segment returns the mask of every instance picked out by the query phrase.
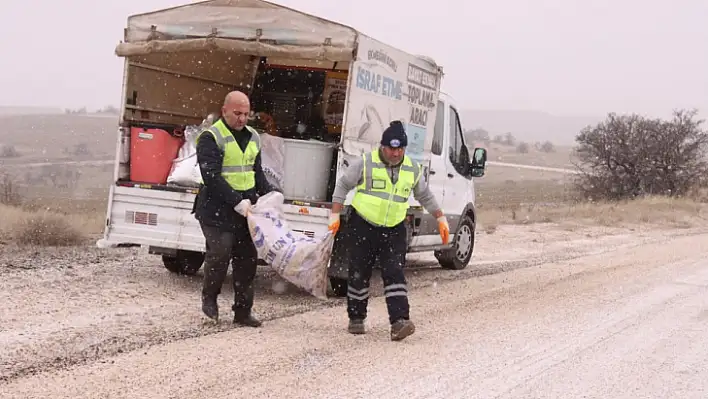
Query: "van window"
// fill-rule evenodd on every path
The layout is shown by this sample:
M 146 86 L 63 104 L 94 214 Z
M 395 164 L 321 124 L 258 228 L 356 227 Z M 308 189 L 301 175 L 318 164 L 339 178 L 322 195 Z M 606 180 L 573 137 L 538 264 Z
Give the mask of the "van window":
M 458 114 L 454 107 L 450 106 L 450 129 L 449 156 L 452 164 L 458 172 L 464 175 L 469 163 L 469 155 L 467 150 L 465 147 L 463 139 L 463 134 Z
M 434 135 L 431 150 L 433 154 L 437 155 L 441 155 L 443 146 L 444 138 L 444 115 L 445 107 L 443 102 L 438 101 L 436 112 L 436 118 L 434 128 Z

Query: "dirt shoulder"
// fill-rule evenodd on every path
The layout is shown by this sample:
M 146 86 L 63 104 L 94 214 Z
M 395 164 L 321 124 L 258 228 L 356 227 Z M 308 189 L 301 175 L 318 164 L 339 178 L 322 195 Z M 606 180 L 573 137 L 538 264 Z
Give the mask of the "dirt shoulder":
M 549 371 L 562 375 L 565 366 L 555 367 L 591 346 L 595 347 L 645 319 L 641 313 L 653 305 L 676 301 L 705 288 L 698 285 L 684 285 L 658 291 L 648 284 L 682 277 L 696 283 L 706 270 L 698 261 L 704 257 L 700 249 L 708 237 L 696 230 L 603 231 L 590 229 L 583 232 L 557 231 L 548 226 L 499 229 L 497 235 L 480 236 L 476 266 L 460 273 L 431 269 L 427 259 L 412 259 L 415 267 L 408 272 L 412 285 L 412 315 L 418 323 L 419 332 L 401 345 L 388 342 L 384 301 L 380 298 L 372 300 L 368 336 L 353 338 L 345 333 L 346 314 L 339 300 L 317 303 L 300 294 L 269 292 L 267 277 L 262 275 L 257 311 L 271 320 L 262 330 L 203 326 L 195 297 L 200 278 L 182 279 L 168 277 L 154 261 L 140 254 L 115 254 L 96 263 L 86 262 L 67 273 L 68 263 L 56 262 L 44 264 L 46 270 L 4 269 L 3 294 L 11 290 L 27 293 L 16 306 L 2 309 L 2 315 L 11 315 L 9 327 L 3 331 L 3 365 L 5 373 L 24 369 L 0 387 L 3 397 L 195 397 L 319 397 L 348 396 L 385 397 L 387 389 L 427 397 L 448 386 L 450 395 L 496 395 L 525 387 L 520 383 Z M 64 364 L 77 363 L 67 370 L 53 370 L 60 355 Z M 406 373 L 383 372 L 405 364 Z M 687 309 L 679 302 L 672 311 Z M 30 371 L 46 371 L 34 376 L 25 375 Z M 106 289 L 97 288 L 97 284 L 110 284 Z M 43 300 L 33 303 L 41 291 Z

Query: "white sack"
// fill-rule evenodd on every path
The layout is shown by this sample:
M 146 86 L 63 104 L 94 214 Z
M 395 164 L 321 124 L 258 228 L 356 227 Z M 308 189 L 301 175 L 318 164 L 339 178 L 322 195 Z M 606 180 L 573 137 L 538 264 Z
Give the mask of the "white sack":
M 187 126 L 184 133 L 185 141 L 178 153 L 177 157 L 173 162 L 172 168 L 166 183 L 182 186 L 191 187 L 198 187 L 201 180 L 201 176 L 200 169 L 197 162 L 196 147 L 196 138 L 202 129 L 201 126 L 193 125 L 195 126 Z
M 168 177 L 167 183 L 188 187 L 198 187 L 201 180 L 201 173 L 197 161 L 196 153 L 184 158 L 175 160 L 172 171 Z
M 326 299 L 328 282 L 327 269 L 333 249 L 334 237 L 330 231 L 326 232 L 323 236 L 311 238 L 302 233 L 290 230 L 283 214 L 282 209 L 284 198 L 282 194 L 274 191 L 259 198 L 257 204 L 252 206 L 249 200 L 244 200 L 237 206 L 236 210 L 247 217 L 250 233 L 260 258 L 265 260 L 279 275 L 287 281 L 303 289 L 319 299 Z
M 283 163 L 285 158 L 285 143 L 282 138 L 265 133 L 260 133 L 261 151 L 261 162 L 264 173 L 269 182 L 279 190 L 283 190 L 283 185 L 284 167 Z

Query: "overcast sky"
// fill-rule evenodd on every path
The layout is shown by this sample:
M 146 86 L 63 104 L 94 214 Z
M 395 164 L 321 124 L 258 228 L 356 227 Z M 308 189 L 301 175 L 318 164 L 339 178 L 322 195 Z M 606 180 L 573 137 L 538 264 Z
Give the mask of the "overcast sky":
M 431 55 L 445 70 L 444 89 L 457 98 L 461 108 L 536 110 L 562 115 L 602 115 L 609 111 L 641 113 L 666 117 L 674 107 L 697 107 L 705 117 L 708 110 L 708 0 L 436 0 L 432 1 L 400 0 L 280 0 L 282 4 L 347 24 L 377 39 L 412 53 Z M 114 54 L 128 15 L 186 3 L 173 0 L 125 0 L 115 1 L 61 0 L 3 0 L 0 15 L 0 86 L 0 105 L 26 105 L 94 108 L 119 103 L 122 63 Z

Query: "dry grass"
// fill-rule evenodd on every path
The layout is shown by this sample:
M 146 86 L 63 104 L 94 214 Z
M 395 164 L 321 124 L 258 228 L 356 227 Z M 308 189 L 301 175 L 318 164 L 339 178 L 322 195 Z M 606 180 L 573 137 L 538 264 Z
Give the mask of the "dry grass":
M 43 162 L 54 160 L 77 160 L 77 154 L 69 154 L 65 151 L 73 151 L 79 146 L 84 146 L 89 150 L 89 154 L 84 154 L 83 157 L 100 159 L 110 158 L 114 155 L 117 129 L 117 117 L 108 117 L 63 115 L 16 115 L 0 116 L 0 122 L 3 128 L 0 132 L 0 143 L 13 146 L 21 156 L 4 161 L 19 162 Z
M 97 192 L 86 198 L 78 198 L 67 195 L 59 195 L 54 197 L 44 196 L 36 196 L 26 197 L 22 206 L 26 210 L 34 211 L 43 210 L 68 216 L 87 219 L 88 218 L 98 217 L 102 220 L 105 215 L 108 197 L 107 189 L 105 193 Z
M 568 181 L 562 179 L 548 180 L 519 180 L 491 181 L 481 180 L 475 182 L 476 202 L 478 208 L 515 206 L 531 204 L 562 203 L 575 200 L 575 196 L 574 191 Z
M 568 229 L 585 225 L 595 225 L 617 227 L 626 227 L 640 225 L 649 225 L 676 228 L 685 228 L 708 225 L 708 205 L 689 198 L 674 199 L 665 197 L 650 197 L 636 200 L 613 203 L 606 202 L 600 203 L 573 203 L 540 205 L 536 204 L 522 205 L 505 205 L 497 207 L 487 207 L 479 211 L 480 227 L 489 234 L 493 233 L 498 225 L 503 224 L 555 223 L 564 225 Z
M 34 206 L 24 207 L 0 205 L 0 240 L 14 242 L 19 245 L 54 246 L 81 245 L 101 232 L 105 211 L 101 212 L 95 211 L 88 213 L 67 212 L 57 209 L 45 208 Z
M 0 171 L 0 236 L 0 240 L 13 242 L 20 245 L 55 246 L 76 245 L 84 243 L 101 233 L 104 225 L 110 172 L 107 168 L 83 168 L 84 173 L 71 184 L 61 181 L 46 181 L 47 173 L 60 168 L 49 168 L 43 171 L 46 176 L 29 175 L 27 171 L 7 168 L 13 173 Z
M 484 176 L 475 180 L 475 184 L 483 184 L 496 183 L 510 181 L 520 182 L 527 181 L 554 180 L 558 181 L 566 179 L 573 175 L 552 171 L 547 171 L 490 164 L 488 164 L 487 169 Z
M 674 199 L 665 197 L 651 197 L 632 201 L 592 203 L 580 201 L 568 176 L 548 174 L 544 175 L 537 171 L 519 170 L 512 168 L 490 168 L 488 174 L 476 181 L 476 203 L 478 211 L 480 230 L 492 235 L 500 224 L 558 223 L 570 230 L 582 225 L 608 226 L 615 227 L 645 225 L 680 228 L 708 225 L 708 189 L 693 190 L 689 198 Z
M 13 236 L 16 242 L 21 245 L 52 246 L 65 246 L 81 244 L 86 238 L 80 230 L 73 226 L 69 220 L 61 215 L 55 214 L 48 212 L 34 212 L 23 218 L 13 226 Z
M 515 146 L 506 146 L 495 143 L 491 143 L 485 147 L 488 149 L 488 160 L 493 161 L 531 165 L 549 167 L 573 169 L 572 161 L 574 160 L 571 146 L 557 146 L 555 152 L 547 153 L 539 151 L 533 148 L 527 153 L 519 153 Z

